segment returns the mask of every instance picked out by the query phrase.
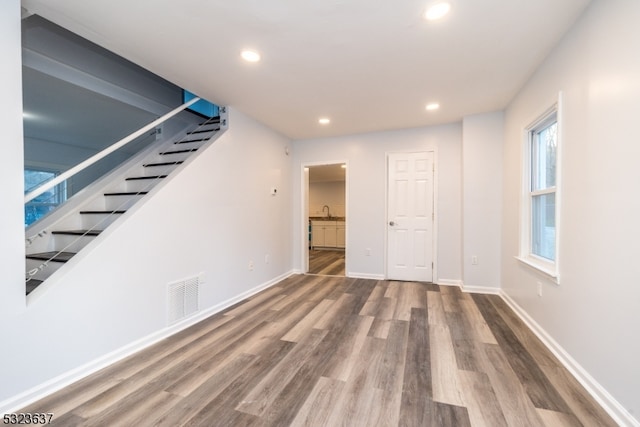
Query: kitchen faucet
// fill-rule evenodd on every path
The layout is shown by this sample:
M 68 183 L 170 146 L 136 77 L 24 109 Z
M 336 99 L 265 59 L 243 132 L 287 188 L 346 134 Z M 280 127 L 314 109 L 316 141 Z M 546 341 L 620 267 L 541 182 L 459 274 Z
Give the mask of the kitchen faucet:
M 327 217 L 331 217 L 330 213 L 330 209 L 328 205 L 324 205 L 322 210 L 324 214 L 324 210 L 326 207 L 327 211 Z

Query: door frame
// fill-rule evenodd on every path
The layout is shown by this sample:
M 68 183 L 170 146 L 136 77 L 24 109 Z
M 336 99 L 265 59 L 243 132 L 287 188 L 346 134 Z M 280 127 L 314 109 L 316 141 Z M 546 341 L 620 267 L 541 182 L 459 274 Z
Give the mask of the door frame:
M 334 160 L 330 161 L 303 162 L 300 169 L 301 185 L 300 189 L 301 193 L 301 236 L 300 246 L 302 274 L 307 274 L 309 270 L 308 225 L 309 224 L 308 199 L 308 167 L 331 165 L 342 164 L 346 164 L 345 177 L 345 277 L 349 277 L 348 263 L 349 261 L 348 250 L 350 246 L 349 237 L 349 224 L 350 220 L 349 207 L 349 179 L 350 169 L 348 160 Z
M 390 218 L 389 217 L 389 176 L 390 172 L 389 163 L 389 157 L 393 154 L 406 154 L 424 152 L 429 152 L 433 153 L 433 164 L 434 168 L 433 175 L 433 205 L 434 215 L 432 224 L 433 228 L 432 251 L 433 257 L 432 282 L 437 284 L 438 280 L 438 218 L 439 218 L 438 211 L 438 153 L 437 146 L 423 150 L 389 151 L 385 153 L 385 213 L 384 236 L 384 274 L 385 280 L 389 280 L 389 268 L 388 263 L 389 253 L 388 230 Z

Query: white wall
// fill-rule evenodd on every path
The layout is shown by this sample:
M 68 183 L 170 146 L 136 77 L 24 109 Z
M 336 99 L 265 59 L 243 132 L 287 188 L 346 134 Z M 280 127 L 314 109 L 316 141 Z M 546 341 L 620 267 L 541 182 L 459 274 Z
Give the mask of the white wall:
M 346 183 L 343 181 L 335 181 L 333 182 L 321 182 L 309 183 L 309 216 L 324 216 L 328 213 L 322 209 L 325 205 L 329 207 L 331 216 L 336 216 L 343 217 L 346 215 L 345 210 L 345 197 Z
M 502 170 L 503 112 L 495 112 L 470 116 L 463 118 L 463 141 L 462 145 L 463 179 L 463 279 L 465 288 L 500 288 L 501 231 L 502 203 Z M 477 263 L 472 264 L 472 257 L 476 257 Z
M 640 109 L 640 2 L 624 0 L 595 0 L 582 17 L 523 88 L 505 112 L 502 281 L 504 290 L 519 305 L 607 391 L 635 417 L 640 419 L 640 262 L 640 180 L 638 126 Z M 522 163 L 523 129 L 557 99 L 559 90 L 563 93 L 561 128 L 561 214 L 559 233 L 560 284 L 556 285 L 514 259 L 518 253 L 519 231 L 518 215 Z M 537 281 L 543 284 L 543 297 L 536 296 Z
M 294 267 L 301 269 L 302 261 L 303 236 L 301 190 L 302 168 L 304 164 L 347 162 L 347 246 L 346 253 L 348 274 L 366 277 L 384 277 L 384 243 L 386 228 L 386 153 L 405 151 L 424 151 L 437 149 L 438 174 L 438 279 L 458 283 L 461 279 L 461 143 L 462 131 L 460 123 L 448 125 L 321 139 L 294 141 L 293 146 L 294 162 L 293 166 L 294 226 Z M 371 256 L 364 255 L 367 248 L 371 248 Z
M 81 253 L 69 262 L 67 271 L 51 278 L 31 295 L 29 306 L 13 316 L 3 313 L 1 320 L 0 343 L 12 343 L 0 354 L 0 411 L 4 400 L 149 335 L 163 331 L 167 326 L 167 287 L 169 283 L 204 273 L 205 281 L 200 290 L 200 310 L 207 310 L 291 272 L 291 160 L 285 153 L 288 140 L 233 109 L 229 116 L 230 129 L 180 173 L 169 181 L 144 204 L 136 206 L 126 214 L 127 220 L 106 230 L 101 243 L 88 253 Z M 24 257 L 18 258 L 6 248 L 3 237 L 3 262 L 11 260 L 21 268 L 14 274 L 15 266 L 3 267 L 0 301 L 13 294 L 6 287 L 19 287 L 24 294 Z M 8 193 L 14 210 L 23 208 L 19 189 Z M 21 232 L 13 249 L 18 254 L 25 249 Z M 19 220 L 13 220 L 11 234 L 23 228 Z M 18 151 L 21 141 L 17 139 L 8 148 Z M 277 196 L 270 196 L 270 187 L 278 188 Z M 254 270 L 247 269 L 250 261 L 254 261 Z M 13 172 L 16 177 L 22 174 L 21 169 Z M 21 120 L 16 113 L 13 121 Z
M 0 331 L 5 329 L 5 319 L 22 310 L 25 304 L 24 290 L 25 262 L 23 187 L 22 103 L 21 76 L 21 55 L 20 0 L 7 0 L 0 2 L 0 56 L 2 63 L 0 70 L 0 128 L 3 134 L 2 153 L 2 166 L 0 170 L 0 322 Z M 2 360 L 5 350 L 0 353 L 0 361 Z M 0 383 L 4 382 L 0 375 Z

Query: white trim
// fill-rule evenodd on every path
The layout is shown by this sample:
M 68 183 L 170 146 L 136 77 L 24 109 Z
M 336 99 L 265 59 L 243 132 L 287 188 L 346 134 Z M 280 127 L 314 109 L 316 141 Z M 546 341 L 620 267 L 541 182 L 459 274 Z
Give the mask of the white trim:
M 369 279 L 374 280 L 385 280 L 385 275 L 383 274 L 374 274 L 364 273 L 352 272 L 348 272 L 346 276 L 346 277 L 351 278 Z
M 295 272 L 289 271 L 236 296 L 206 309 L 187 319 L 157 331 L 78 367 L 64 373 L 52 379 L 23 392 L 4 401 L 0 402 L 0 413 L 11 413 L 19 410 L 96 372 L 181 331 L 257 293 L 270 287 L 291 276 Z
M 463 280 L 449 279 L 439 279 L 435 284 L 442 286 L 456 286 L 460 288 L 462 292 L 469 293 L 490 294 L 494 295 L 498 295 L 502 292 L 500 287 L 481 286 L 465 286 Z
M 461 286 L 461 290 L 466 293 L 488 294 L 495 295 L 500 295 L 502 290 L 498 287 L 478 286 Z
M 555 101 L 523 129 L 522 172 L 521 192 L 520 199 L 519 254 L 516 258 L 526 265 L 542 273 L 553 280 L 556 284 L 560 283 L 559 267 L 560 261 L 561 197 L 562 158 L 561 154 L 563 142 L 562 109 L 562 103 L 563 93 L 559 92 Z M 536 129 L 550 123 L 555 119 L 557 126 L 556 171 L 555 186 L 535 191 L 531 191 L 531 133 Z M 546 194 L 555 194 L 555 259 L 548 261 L 532 253 L 531 242 L 532 225 L 531 220 L 531 197 Z
M 532 318 L 504 291 L 500 291 L 499 295 L 527 326 L 542 342 L 586 390 L 618 424 L 632 426 L 640 427 L 640 423 L 600 384 L 574 359 Z
M 350 171 L 349 160 L 344 160 L 309 162 L 302 163 L 300 171 L 301 175 L 301 228 L 302 232 L 301 245 L 301 266 L 302 274 L 307 274 L 309 269 L 308 260 L 309 255 L 308 248 L 308 222 L 309 218 L 308 209 L 308 198 L 309 188 L 305 168 L 319 166 L 343 164 L 346 166 L 345 171 L 345 256 L 345 271 L 348 271 L 349 257 L 348 250 L 350 246 L 349 237 L 349 223 L 350 219 L 349 206 L 350 193 L 349 188 L 349 175 Z
M 435 283 L 439 285 L 446 286 L 458 286 L 461 288 L 464 286 L 463 281 L 458 279 L 438 279 Z
M 432 261 L 433 265 L 432 272 L 432 281 L 435 283 L 438 276 L 438 227 L 439 217 L 438 202 L 439 198 L 438 191 L 438 177 L 439 173 L 438 162 L 438 151 L 437 147 L 432 147 L 424 150 L 394 151 L 389 151 L 385 152 L 385 218 L 384 245 L 384 279 L 389 280 L 394 280 L 389 278 L 388 268 L 388 230 L 386 226 L 389 222 L 389 195 L 388 191 L 389 183 L 389 154 L 420 153 L 424 152 L 433 154 L 433 159 L 432 192 L 433 202 L 432 243 Z
M 514 258 L 528 267 L 529 267 L 542 274 L 546 277 L 552 280 L 554 283 L 559 284 L 559 276 L 558 272 L 556 268 L 547 268 L 543 262 L 537 262 L 533 258 L 529 258 L 520 256 L 515 256 Z

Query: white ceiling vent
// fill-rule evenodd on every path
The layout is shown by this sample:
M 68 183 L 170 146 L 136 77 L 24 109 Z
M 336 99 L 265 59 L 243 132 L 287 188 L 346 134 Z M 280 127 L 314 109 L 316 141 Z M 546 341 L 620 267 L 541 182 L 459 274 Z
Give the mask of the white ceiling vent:
M 199 308 L 199 286 L 202 282 L 201 277 L 197 276 L 186 280 L 168 284 L 168 324 L 172 324 L 189 316 L 197 312 Z

